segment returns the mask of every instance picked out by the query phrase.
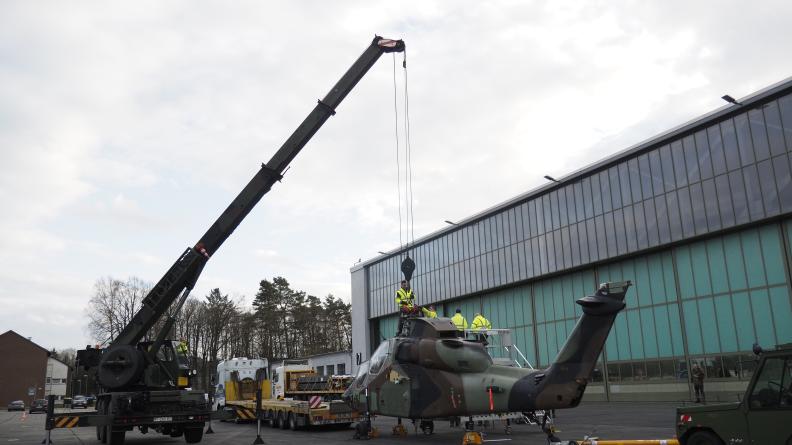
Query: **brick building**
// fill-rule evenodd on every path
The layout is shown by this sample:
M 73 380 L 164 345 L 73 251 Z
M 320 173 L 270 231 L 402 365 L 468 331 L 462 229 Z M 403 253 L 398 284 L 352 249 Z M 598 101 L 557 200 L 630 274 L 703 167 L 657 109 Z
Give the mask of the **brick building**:
M 49 351 L 26 338 L 11 330 L 10 330 L 0 335 L 0 357 L 4 358 L 0 362 L 0 407 L 5 407 L 10 402 L 16 400 L 23 400 L 28 406 L 33 399 L 44 397 L 46 387 L 45 383 L 48 366 Z M 34 395 L 27 395 L 32 387 Z

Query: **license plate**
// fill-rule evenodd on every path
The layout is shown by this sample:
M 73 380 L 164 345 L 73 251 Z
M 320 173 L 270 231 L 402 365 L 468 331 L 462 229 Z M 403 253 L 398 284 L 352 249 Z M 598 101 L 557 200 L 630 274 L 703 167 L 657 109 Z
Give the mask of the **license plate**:
M 171 417 L 154 417 L 153 420 L 155 422 L 169 422 L 173 420 L 173 418 Z

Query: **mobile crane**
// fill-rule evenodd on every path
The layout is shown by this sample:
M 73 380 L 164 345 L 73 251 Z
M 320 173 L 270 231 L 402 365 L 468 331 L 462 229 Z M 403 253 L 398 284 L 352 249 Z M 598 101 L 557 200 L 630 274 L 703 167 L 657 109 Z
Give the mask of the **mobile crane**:
M 266 164 L 262 164 L 261 168 L 195 245 L 186 249 L 142 301 L 142 307 L 114 340 L 105 348 L 87 348 L 77 352 L 78 365 L 95 376 L 102 391 L 97 398 L 96 413 L 59 413 L 56 417 L 50 409 L 47 418 L 47 430 L 64 427 L 97 426 L 97 440 L 114 445 L 123 444 L 126 432 L 138 427 L 143 433 L 152 430 L 175 437 L 183 435 L 187 443 L 196 443 L 202 440 L 204 422 L 210 420 L 211 410 L 203 391 L 190 389 L 190 379 L 196 372 L 190 369 L 188 359 L 177 343 L 166 339 L 175 321 L 175 316 L 184 304 L 207 262 L 259 201 L 283 175 L 289 164 L 329 117 L 335 114 L 335 109 L 375 63 L 382 54 L 405 51 L 405 42 L 375 36 L 371 43 L 323 99 L 319 100 L 316 106 Z M 171 313 L 151 341 L 142 341 L 170 309 Z

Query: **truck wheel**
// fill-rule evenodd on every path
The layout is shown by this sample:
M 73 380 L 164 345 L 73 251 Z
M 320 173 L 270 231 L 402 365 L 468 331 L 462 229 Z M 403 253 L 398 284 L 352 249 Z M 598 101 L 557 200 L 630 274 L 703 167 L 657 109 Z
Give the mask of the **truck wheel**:
M 279 429 L 281 427 L 282 417 L 282 412 L 277 412 L 272 415 L 274 415 L 273 420 L 273 428 Z
M 110 426 L 108 426 L 109 432 L 108 437 L 109 435 L 108 445 L 123 445 L 125 441 L 125 430 L 117 431 L 112 431 Z
M 697 431 L 689 436 L 685 442 L 686 445 L 722 445 L 723 443 L 716 435 L 708 431 Z
M 296 417 L 294 413 L 290 413 L 289 412 L 287 421 L 288 427 L 288 429 L 290 429 L 294 431 L 298 430 L 299 428 L 297 424 Z
M 200 425 L 199 427 L 190 427 L 184 429 L 184 436 L 186 443 L 192 444 L 195 443 L 199 443 L 202 439 L 203 433 L 203 429 Z
M 282 412 L 279 412 L 279 425 L 281 429 L 288 429 L 288 424 L 286 420 L 286 413 Z

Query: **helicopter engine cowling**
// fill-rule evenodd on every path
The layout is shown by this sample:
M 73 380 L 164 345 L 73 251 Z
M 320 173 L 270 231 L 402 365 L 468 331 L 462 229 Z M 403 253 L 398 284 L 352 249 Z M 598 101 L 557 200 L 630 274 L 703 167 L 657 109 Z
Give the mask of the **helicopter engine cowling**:
M 406 339 L 398 345 L 395 357 L 397 362 L 415 364 L 426 368 L 458 373 L 483 372 L 492 365 L 492 360 L 482 345 L 478 343 L 456 339 Z

